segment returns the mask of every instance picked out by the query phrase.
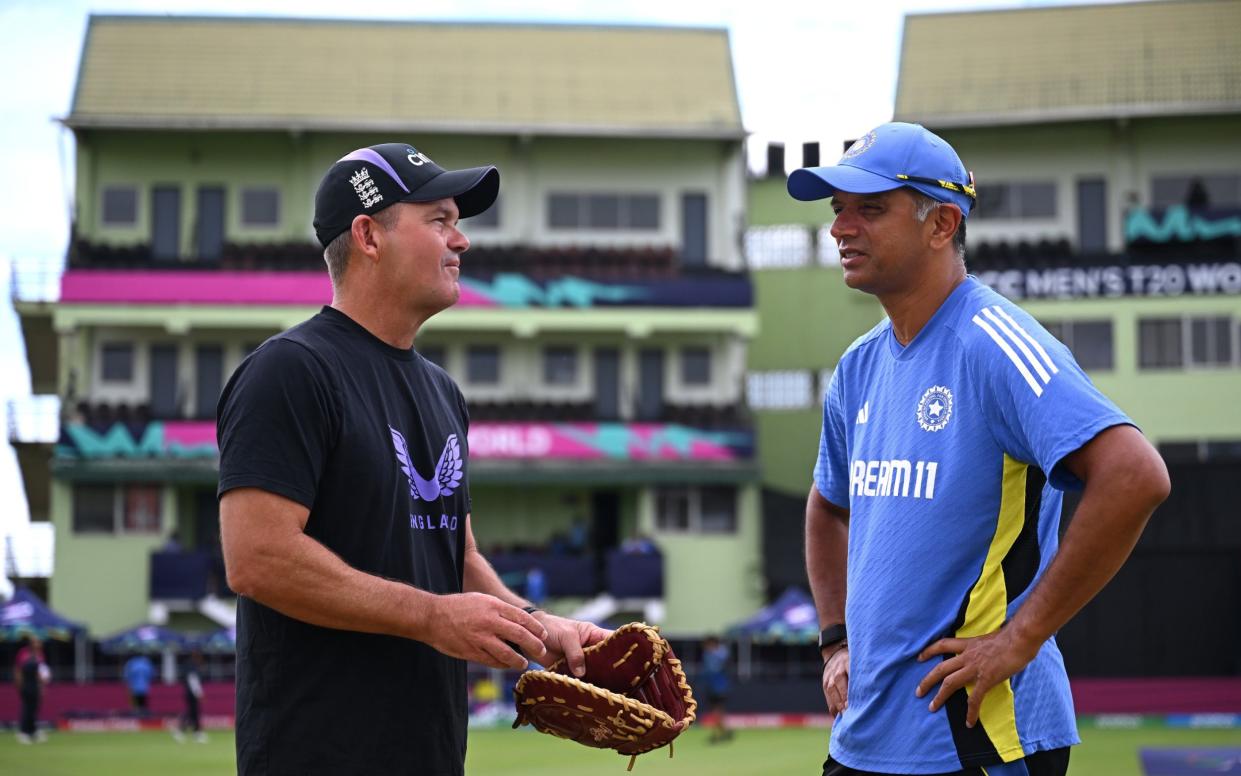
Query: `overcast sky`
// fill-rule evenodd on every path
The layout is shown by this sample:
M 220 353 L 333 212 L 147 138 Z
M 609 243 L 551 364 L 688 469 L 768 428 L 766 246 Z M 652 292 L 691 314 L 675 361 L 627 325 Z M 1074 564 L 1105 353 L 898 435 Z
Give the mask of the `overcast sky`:
M 243 15 L 430 20 L 615 23 L 726 27 L 729 31 L 744 125 L 750 133 L 751 166 L 762 165 L 762 149 L 769 140 L 786 143 L 790 165 L 798 162 L 800 143 L 811 139 L 824 143 L 824 161 L 830 161 L 841 143 L 892 117 L 903 16 L 912 12 L 1081 4 L 1076 0 L 875 0 L 832 2 L 797 0 L 459 0 L 416 3 L 405 0 L 370 0 L 366 5 L 324 0 L 277 2 L 270 0 L 115 0 L 106 3 L 81 0 L 0 0 L 0 166 L 7 184 L 0 187 L 0 262 L 16 260 L 25 269 L 62 260 L 69 230 L 73 155 L 72 136 L 53 120 L 68 114 L 87 20 L 90 13 Z M 29 378 L 15 318 L 7 307 L 0 307 L 0 399 L 29 394 Z M 8 451 L 0 450 L 0 534 L 26 508 Z

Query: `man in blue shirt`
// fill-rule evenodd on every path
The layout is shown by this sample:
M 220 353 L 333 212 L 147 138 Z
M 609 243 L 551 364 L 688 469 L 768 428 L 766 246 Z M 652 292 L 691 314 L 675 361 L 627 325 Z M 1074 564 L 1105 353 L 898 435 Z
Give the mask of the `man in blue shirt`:
M 145 715 L 148 710 L 148 699 L 150 687 L 155 671 L 152 661 L 145 655 L 139 654 L 130 658 L 124 665 L 123 674 L 130 694 L 132 707 L 140 715 Z
M 836 166 L 797 170 L 788 181 L 790 194 L 801 201 L 831 197 L 845 284 L 877 297 L 889 316 L 842 355 L 824 399 L 822 437 L 806 514 L 807 567 L 820 621 L 824 696 L 835 721 L 824 774 L 917 774 L 1064 776 L 1069 746 L 1078 743 L 1069 684 L 1053 635 L 1115 575 L 1170 486 L 1163 462 L 1128 417 L 1094 387 L 1068 351 L 1028 314 L 965 273 L 965 220 L 976 198 L 972 178 L 947 142 L 918 125 L 889 122 L 855 142 Z M 1063 490 L 1083 488 L 1081 502 L 1061 546 L 1057 535 Z

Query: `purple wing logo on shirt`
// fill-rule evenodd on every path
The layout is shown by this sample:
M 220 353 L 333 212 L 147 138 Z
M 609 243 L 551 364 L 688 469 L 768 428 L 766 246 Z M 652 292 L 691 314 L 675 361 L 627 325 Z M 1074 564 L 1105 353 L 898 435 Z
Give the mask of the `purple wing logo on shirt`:
M 420 476 L 413 464 L 405 438 L 399 431 L 389 426 L 397 462 L 409 481 L 411 497 L 424 501 L 433 501 L 441 497 L 451 496 L 459 487 L 463 474 L 462 470 L 463 466 L 459 442 L 456 434 L 449 435 L 431 478 L 426 480 Z

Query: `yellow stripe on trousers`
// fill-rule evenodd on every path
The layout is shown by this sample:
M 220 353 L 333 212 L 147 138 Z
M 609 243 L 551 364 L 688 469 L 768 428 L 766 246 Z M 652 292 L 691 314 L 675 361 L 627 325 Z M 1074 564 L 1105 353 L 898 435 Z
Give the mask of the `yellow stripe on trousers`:
M 963 625 L 955 634 L 961 638 L 975 637 L 996 631 L 1003 625 L 1006 616 L 1007 594 L 1002 563 L 1022 529 L 1025 518 L 1026 481 L 1028 466 L 1005 454 L 1004 458 L 1001 501 L 995 533 L 990 545 L 980 578 L 971 590 Z M 1006 763 L 1024 757 L 1016 727 L 1014 697 L 1009 679 L 990 689 L 982 703 L 979 720 L 995 748 Z M 973 695 L 974 684 L 965 687 L 968 694 Z

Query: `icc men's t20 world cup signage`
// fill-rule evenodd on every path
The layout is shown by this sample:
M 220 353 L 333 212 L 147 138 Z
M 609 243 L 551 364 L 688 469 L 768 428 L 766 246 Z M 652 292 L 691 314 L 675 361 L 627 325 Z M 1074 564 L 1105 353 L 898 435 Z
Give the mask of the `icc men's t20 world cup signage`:
M 1241 260 L 1219 259 L 1196 261 L 1189 257 L 1202 255 L 1201 248 L 1209 248 L 1212 256 L 1238 256 L 1237 246 L 1241 246 L 1241 210 L 1234 208 L 1205 210 L 1178 205 L 1162 209 L 1135 208 L 1126 213 L 1124 235 L 1131 259 L 1130 263 L 1046 268 L 1013 269 L 981 272 L 978 278 L 1010 299 L 1059 299 L 1138 296 L 1150 297 L 1196 295 L 1241 294 Z

